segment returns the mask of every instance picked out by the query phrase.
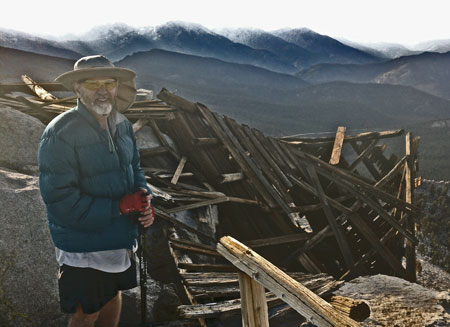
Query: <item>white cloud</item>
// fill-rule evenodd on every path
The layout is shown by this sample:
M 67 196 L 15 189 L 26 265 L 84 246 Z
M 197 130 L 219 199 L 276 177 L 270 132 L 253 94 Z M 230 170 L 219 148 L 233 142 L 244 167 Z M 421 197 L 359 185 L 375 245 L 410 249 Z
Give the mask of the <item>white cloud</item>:
M 23 1 L 8 1 L 2 4 L 2 17 L 0 27 L 34 33 L 56 35 L 85 33 L 94 26 L 121 22 L 134 26 L 155 26 L 170 21 L 183 21 L 201 24 L 210 29 L 229 27 L 251 27 L 271 30 L 286 27 L 307 27 L 319 33 L 337 37 L 343 37 L 354 41 L 377 42 L 382 41 L 410 44 L 432 39 L 450 38 L 450 26 L 447 9 L 447 0 L 408 1 L 404 0 L 381 0 L 375 1 L 353 0 L 307 0 L 281 0 L 271 1 L 239 0 L 215 1 L 196 0 L 186 1 L 176 0 L 156 1 L 140 0 L 120 2 L 97 0 L 78 0 L 70 3 L 53 0 L 40 0 L 38 8 L 35 1 Z

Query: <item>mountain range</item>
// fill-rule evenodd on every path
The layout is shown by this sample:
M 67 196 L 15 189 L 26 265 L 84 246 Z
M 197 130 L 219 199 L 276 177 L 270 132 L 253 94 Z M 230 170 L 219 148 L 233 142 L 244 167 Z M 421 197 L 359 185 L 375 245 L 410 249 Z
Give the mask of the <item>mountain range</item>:
M 281 30 L 272 32 L 245 29 L 209 30 L 201 26 L 181 23 L 170 23 L 154 28 L 135 28 L 124 25 L 115 25 L 97 28 L 79 39 L 65 40 L 52 40 L 10 31 L 0 31 L 0 83 L 20 81 L 20 75 L 25 73 L 37 81 L 51 81 L 62 72 L 71 70 L 75 59 L 83 55 L 102 53 L 112 58 L 117 66 L 130 68 L 137 71 L 137 87 L 151 89 L 157 94 L 163 87 L 190 100 L 204 103 L 217 112 L 229 115 L 241 122 L 276 136 L 303 133 L 335 131 L 337 126 L 344 125 L 350 130 L 377 130 L 411 126 L 425 138 L 424 150 L 439 148 L 450 155 L 450 144 L 441 136 L 450 133 L 450 126 L 432 123 L 436 121 L 447 121 L 450 117 L 450 53 L 416 53 L 389 60 L 383 53 L 374 54 L 306 29 Z M 432 171 L 433 164 L 426 161 L 436 157 L 428 153 L 425 159 L 426 177 L 450 176 L 440 164 L 439 172 Z

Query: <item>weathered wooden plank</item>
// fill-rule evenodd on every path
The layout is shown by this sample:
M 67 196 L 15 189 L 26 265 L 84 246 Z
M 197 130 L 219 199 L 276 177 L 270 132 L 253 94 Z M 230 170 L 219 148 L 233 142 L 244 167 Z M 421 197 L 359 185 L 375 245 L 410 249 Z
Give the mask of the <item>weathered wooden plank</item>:
M 28 76 L 26 75 L 21 75 L 21 77 L 24 82 L 38 97 L 44 101 L 49 101 L 56 100 L 57 98 L 42 87 Z
M 319 173 L 326 177 L 331 178 L 342 187 L 352 194 L 374 210 L 387 222 L 392 226 L 396 228 L 400 233 L 408 239 L 415 244 L 419 241 L 408 231 L 395 220 L 392 216 L 388 214 L 380 204 L 376 201 L 372 199 L 356 188 L 352 184 L 345 180 L 337 176 L 331 176 L 327 171 L 320 170 Z
M 234 182 L 243 180 L 245 177 L 245 175 L 241 172 L 237 173 L 221 174 L 222 178 L 219 182 L 219 184 Z
M 264 159 L 266 160 L 269 165 L 274 171 L 275 173 L 278 177 L 284 184 L 288 188 L 292 188 L 293 186 L 292 184 L 278 165 L 272 158 L 271 154 L 268 152 L 259 139 L 255 134 L 254 130 L 249 128 L 249 127 L 244 126 L 244 130 L 247 135 L 259 151 Z
M 402 129 L 387 131 L 377 132 L 366 132 L 354 135 L 346 135 L 343 142 L 354 141 L 363 141 L 373 139 L 378 139 L 389 138 L 399 136 L 405 132 Z M 309 138 L 295 137 L 286 136 L 287 137 L 278 138 L 284 142 L 288 142 L 292 144 L 310 144 L 329 143 L 333 143 L 336 137 L 323 137 Z
M 201 248 L 191 246 L 177 243 L 174 242 L 170 244 L 175 248 L 184 252 L 190 252 L 203 255 L 214 256 L 221 256 L 215 251 L 213 251 Z
M 329 163 L 333 165 L 335 165 L 339 164 L 340 159 L 342 151 L 342 148 L 344 140 L 346 128 L 347 127 L 339 126 L 336 134 L 334 143 L 331 157 Z
M 173 94 L 168 91 L 168 90 L 164 88 L 158 93 L 157 97 L 167 103 L 181 110 L 186 111 L 190 113 L 195 113 L 197 112 L 197 108 L 194 103 L 192 103 L 183 98 Z
M 350 270 L 354 269 L 354 260 L 348 243 L 344 233 L 340 228 L 336 221 L 336 218 L 333 213 L 328 202 L 327 197 L 324 192 L 319 179 L 316 171 L 313 165 L 308 165 L 307 170 L 314 184 L 320 200 L 323 206 L 323 210 L 330 226 L 333 232 L 344 259 L 347 266 Z
M 169 152 L 170 151 L 168 147 L 163 146 L 161 147 L 157 147 L 146 149 L 141 149 L 139 150 L 141 158 L 164 154 Z
M 336 167 L 332 166 L 327 163 L 308 154 L 295 149 L 293 151 L 301 158 L 310 162 L 314 163 L 319 171 L 327 170 L 331 172 L 333 176 L 339 176 L 346 180 L 354 185 L 357 185 L 364 189 L 364 190 L 388 203 L 390 203 L 394 206 L 396 206 L 413 215 L 420 214 L 420 209 L 414 205 L 406 202 L 389 194 L 378 188 L 366 182 L 361 179 L 356 177 L 345 171 Z
M 174 174 L 171 180 L 171 183 L 175 185 L 176 185 L 181 174 L 187 161 L 187 157 L 185 156 L 183 156 L 180 161 Z
M 341 327 L 350 326 L 360 326 L 358 323 L 340 313 L 328 303 L 315 294 L 272 264 L 260 256 L 249 248 L 230 237 L 222 237 L 217 246 L 217 250 L 228 260 L 241 270 L 249 275 L 292 307 L 303 316 L 313 323 L 321 327 L 325 327 L 337 326 Z
M 244 242 L 246 246 L 253 248 L 257 248 L 275 245 L 290 243 L 302 241 L 310 239 L 313 235 L 314 234 L 308 233 L 299 233 L 295 234 L 281 236 L 262 239 L 258 239 Z
M 412 154 L 412 137 L 410 131 L 406 135 L 406 149 L 405 154 L 408 158 L 405 164 L 405 202 L 412 203 L 414 188 L 414 164 L 413 162 L 414 158 Z M 406 240 L 405 249 L 407 279 L 412 282 L 416 282 L 416 261 L 415 244 L 410 240 Z M 416 227 L 413 219 L 408 218 L 406 222 L 406 227 L 409 232 L 414 236 Z
M 215 145 L 219 144 L 219 142 L 217 138 L 196 138 L 194 139 L 193 140 L 193 144 L 196 146 L 208 146 Z
M 136 133 L 144 127 L 149 121 L 149 119 L 138 119 L 132 126 L 134 134 L 135 133 Z
M 176 265 L 178 266 L 178 264 L 183 263 L 192 263 L 192 260 L 187 256 L 183 254 L 182 254 L 171 246 L 169 246 L 169 250 L 173 258 Z M 191 292 L 188 288 L 184 283 L 182 283 L 182 287 L 184 288 L 186 295 L 189 301 L 192 305 L 194 305 L 198 304 L 197 300 L 196 300 Z M 179 239 L 179 238 L 174 228 L 169 229 L 169 238 L 173 240 L 175 240 Z M 198 317 L 198 320 L 201 327 L 207 327 L 206 321 L 203 317 Z
M 178 263 L 177 267 L 180 269 L 183 269 L 187 271 L 216 272 L 222 272 L 220 271 L 226 272 L 235 271 L 238 269 L 232 265 L 224 264 L 208 264 L 186 263 Z
M 242 323 L 242 327 L 269 327 L 268 313 L 268 309 L 266 300 L 264 287 L 246 274 L 242 272 L 238 272 L 241 301 Z
M 202 232 L 180 221 L 173 217 L 162 209 L 160 208 L 155 207 L 155 214 L 156 216 L 166 220 L 178 227 L 182 228 L 195 234 L 206 239 L 210 240 L 215 241 L 215 239 L 209 235 Z
M 347 169 L 347 170 L 351 171 L 355 171 L 354 170 L 360 162 L 366 159 L 369 154 L 370 154 L 377 143 L 379 141 L 376 139 L 374 140 L 372 140 L 369 145 L 365 148 L 351 164 Z
M 240 145 L 237 148 L 235 143 L 240 144 L 234 140 L 229 138 L 229 134 L 222 130 L 221 124 L 216 120 L 218 117 L 213 115 L 205 106 L 198 105 L 198 109 L 206 120 L 208 121 L 209 125 L 217 136 L 225 146 L 246 176 L 248 176 L 257 191 L 261 194 L 262 198 L 266 201 L 270 208 L 274 208 L 275 204 L 272 199 L 272 197 L 268 193 L 253 171 L 248 165 L 248 159 Z
M 375 166 L 373 160 L 369 160 L 368 158 L 364 156 L 362 160 L 365 166 L 370 173 L 374 179 L 376 181 L 377 181 L 381 178 L 381 174 L 380 173 Z M 368 148 L 371 144 L 367 145 L 367 144 L 359 146 L 355 141 L 351 141 L 350 143 L 353 148 L 358 155 L 360 155 L 364 152 L 363 147 L 364 149 L 366 145 Z M 370 149 L 373 150 L 373 147 Z

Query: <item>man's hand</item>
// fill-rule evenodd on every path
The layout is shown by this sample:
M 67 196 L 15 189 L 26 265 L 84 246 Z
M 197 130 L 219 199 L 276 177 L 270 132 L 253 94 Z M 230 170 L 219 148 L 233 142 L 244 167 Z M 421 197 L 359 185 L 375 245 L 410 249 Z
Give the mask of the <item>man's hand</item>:
M 148 194 L 145 199 L 146 203 L 146 207 L 145 211 L 141 212 L 142 216 L 138 218 L 138 219 L 142 225 L 146 228 L 153 224 L 154 220 L 154 209 L 151 204 L 151 200 L 153 196 L 150 194 Z
M 142 216 L 138 218 L 138 219 L 143 226 L 145 228 L 146 228 L 153 224 L 154 220 L 154 212 L 153 207 L 149 208 L 149 209 L 142 213 Z

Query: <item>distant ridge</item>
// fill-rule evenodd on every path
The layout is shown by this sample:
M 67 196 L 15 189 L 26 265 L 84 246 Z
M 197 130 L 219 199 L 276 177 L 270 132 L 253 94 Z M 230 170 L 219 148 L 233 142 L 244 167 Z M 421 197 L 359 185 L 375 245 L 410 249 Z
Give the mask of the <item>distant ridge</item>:
M 380 63 L 361 65 L 320 64 L 304 70 L 296 75 L 311 83 L 323 83 L 333 81 L 345 81 L 357 83 L 371 83 L 394 84 L 411 86 L 434 95 L 450 99 L 450 52 L 444 53 L 443 54 L 426 52 L 418 55 L 406 56 Z

